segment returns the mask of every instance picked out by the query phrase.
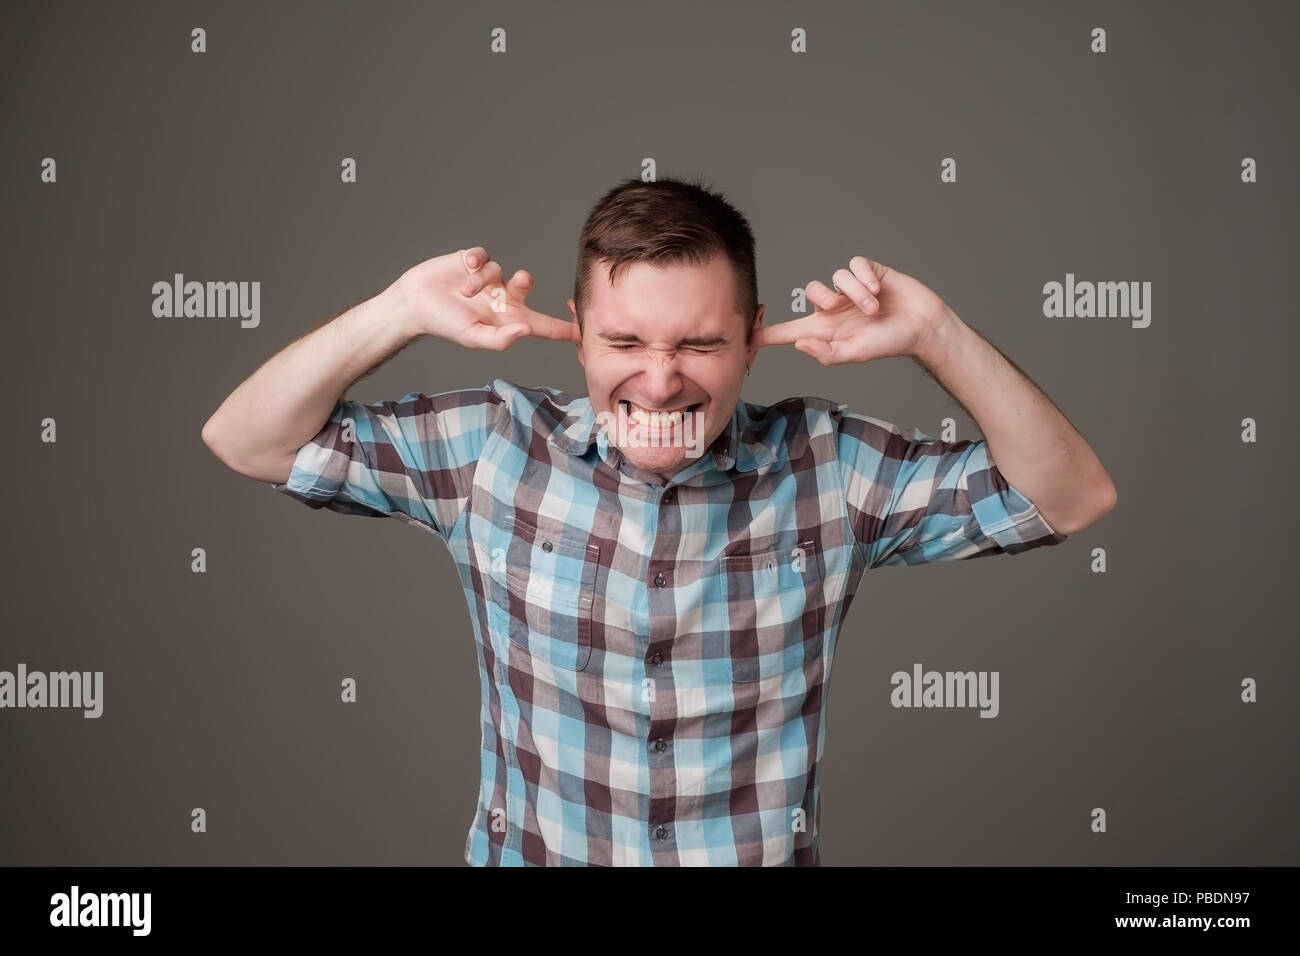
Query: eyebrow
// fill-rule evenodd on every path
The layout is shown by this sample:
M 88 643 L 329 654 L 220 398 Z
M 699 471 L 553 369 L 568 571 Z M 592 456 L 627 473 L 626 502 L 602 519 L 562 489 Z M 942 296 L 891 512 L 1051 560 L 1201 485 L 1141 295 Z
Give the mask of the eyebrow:
M 724 345 L 729 341 L 727 337 L 714 335 L 710 336 L 693 337 L 682 339 L 679 344 L 690 346 L 707 346 Z M 643 344 L 636 334 L 619 332 L 599 332 L 597 337 L 611 343 L 636 343 Z

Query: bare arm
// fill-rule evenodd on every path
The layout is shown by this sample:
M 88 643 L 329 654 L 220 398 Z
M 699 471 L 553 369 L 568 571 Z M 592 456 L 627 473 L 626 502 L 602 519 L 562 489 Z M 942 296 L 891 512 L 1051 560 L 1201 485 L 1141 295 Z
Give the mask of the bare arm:
M 526 335 L 576 343 L 577 325 L 533 311 L 525 302 L 532 280 L 528 273 L 520 269 L 508 283 L 502 283 L 502 267 L 480 246 L 431 259 L 410 269 L 385 290 L 283 348 L 236 388 L 202 427 L 202 440 L 224 464 L 241 474 L 264 481 L 286 482 L 299 449 L 320 431 L 346 388 L 424 333 L 445 338 L 471 348 L 503 350 Z
M 1053 529 L 1067 535 L 1084 529 L 1112 510 L 1118 500 L 1115 485 L 1092 448 L 1041 389 L 1013 362 L 946 307 L 942 318 L 915 357 L 970 413 L 983 432 L 997 469 L 1012 485 L 1032 501 Z
M 231 393 L 203 427 L 202 438 L 215 455 L 230 468 L 249 477 L 267 481 L 286 482 L 299 448 L 320 431 L 341 396 L 351 384 L 422 334 L 413 321 L 413 312 L 399 285 L 395 284 L 299 339 L 277 353 Z

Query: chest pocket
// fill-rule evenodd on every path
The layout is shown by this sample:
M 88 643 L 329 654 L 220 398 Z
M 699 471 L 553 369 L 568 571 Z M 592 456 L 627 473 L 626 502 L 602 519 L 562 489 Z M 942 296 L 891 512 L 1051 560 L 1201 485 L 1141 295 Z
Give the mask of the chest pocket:
M 805 667 L 821 656 L 824 615 L 824 563 L 820 548 L 814 540 L 796 541 L 792 536 L 788 543 L 747 554 L 723 555 L 720 576 L 725 592 L 728 620 L 728 647 L 734 681 L 756 681 Z
M 508 636 L 511 643 L 526 650 L 530 657 L 567 670 L 585 669 L 591 654 L 592 618 L 600 549 L 589 542 L 587 533 L 548 521 L 537 523 L 517 514 L 512 517 L 504 573 Z

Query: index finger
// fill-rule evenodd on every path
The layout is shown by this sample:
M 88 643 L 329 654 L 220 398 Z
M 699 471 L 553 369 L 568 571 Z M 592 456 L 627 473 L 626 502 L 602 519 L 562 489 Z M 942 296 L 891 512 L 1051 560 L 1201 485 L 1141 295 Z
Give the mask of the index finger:
M 821 337 L 820 312 L 815 312 L 810 315 L 780 323 L 773 326 L 760 326 L 755 333 L 758 346 L 790 344 L 802 338 Z
M 528 309 L 527 313 L 521 320 L 529 325 L 530 329 L 529 335 L 554 340 L 575 342 L 580 341 L 577 331 L 577 324 L 570 320 L 560 319 Z

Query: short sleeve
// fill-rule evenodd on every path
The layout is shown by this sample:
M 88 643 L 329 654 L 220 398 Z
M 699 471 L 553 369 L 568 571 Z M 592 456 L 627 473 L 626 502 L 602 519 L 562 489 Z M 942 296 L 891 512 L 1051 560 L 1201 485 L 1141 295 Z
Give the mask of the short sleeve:
M 885 565 L 909 565 L 1021 552 L 1033 548 L 1059 544 L 1068 538 L 1051 528 L 1034 504 L 1006 481 L 992 460 L 987 440 L 943 442 L 912 428 L 903 428 L 869 416 L 851 413 L 839 406 L 837 443 L 850 520 L 868 570 Z
M 345 514 L 395 518 L 447 539 L 467 506 L 477 463 L 487 440 L 509 408 L 489 386 L 433 394 L 411 392 L 399 400 L 367 404 L 341 399 L 317 435 L 299 449 L 287 480 L 270 486 L 316 509 L 325 508 Z

